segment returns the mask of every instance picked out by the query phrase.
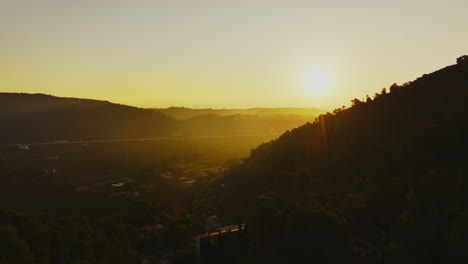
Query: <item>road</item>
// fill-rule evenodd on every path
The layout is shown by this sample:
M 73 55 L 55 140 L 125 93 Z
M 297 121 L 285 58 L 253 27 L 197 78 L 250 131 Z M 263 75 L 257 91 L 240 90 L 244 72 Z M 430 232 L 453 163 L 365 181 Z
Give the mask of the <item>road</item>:
M 0 147 L 8 147 L 31 146 L 51 145 L 68 144 L 79 144 L 102 143 L 122 142 L 141 141 L 147 141 L 170 140 L 177 140 L 177 138 L 169 137 L 155 137 L 153 138 L 145 138 L 123 139 L 113 139 L 91 140 L 67 141 L 59 141 L 45 142 L 25 143 L 17 144 L 19 143 L 11 144 L 0 145 Z M 260 135 L 219 135 L 217 136 L 214 135 L 210 136 L 196 136 L 182 137 L 182 139 L 197 139 L 222 138 L 243 137 L 251 137 L 262 136 Z

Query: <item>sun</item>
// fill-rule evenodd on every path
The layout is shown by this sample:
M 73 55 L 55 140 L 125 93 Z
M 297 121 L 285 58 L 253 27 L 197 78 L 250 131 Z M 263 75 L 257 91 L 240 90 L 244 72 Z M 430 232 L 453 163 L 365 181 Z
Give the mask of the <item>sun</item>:
M 329 93 L 330 83 L 331 81 L 330 76 L 328 72 L 323 70 L 315 70 L 308 73 L 307 77 L 306 92 L 311 95 L 316 96 L 323 96 L 328 94 Z

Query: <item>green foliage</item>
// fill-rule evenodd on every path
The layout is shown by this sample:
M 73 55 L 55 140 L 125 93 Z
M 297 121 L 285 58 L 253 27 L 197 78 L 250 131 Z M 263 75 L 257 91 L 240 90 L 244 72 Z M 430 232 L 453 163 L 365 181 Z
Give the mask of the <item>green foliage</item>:
M 370 216 L 367 201 L 362 195 L 350 193 L 344 198 L 343 203 L 343 212 L 346 218 L 349 222 L 351 226 L 358 229 L 364 227 L 369 226 L 370 222 L 369 217 Z
M 467 64 L 468 62 L 468 55 L 463 55 L 465 56 L 462 56 L 458 58 L 457 59 L 457 64 Z
M 317 202 L 310 202 L 303 206 L 288 206 L 282 209 L 272 205 L 264 204 L 257 209 L 254 225 L 254 239 L 255 259 L 261 263 L 272 263 L 299 262 L 306 259 L 313 259 L 321 262 L 334 263 L 341 263 L 347 255 L 348 236 L 346 221 Z
M 298 207 L 288 214 L 286 222 L 285 240 L 287 252 L 293 262 L 297 263 L 303 260 L 309 259 L 313 259 L 319 262 L 336 263 L 341 263 L 346 260 L 347 254 L 348 238 L 346 221 L 342 218 L 333 213 L 327 209 L 315 203 L 304 206 Z
M 135 263 L 138 257 L 136 253 L 136 241 L 135 232 L 130 226 L 114 223 L 106 223 L 103 227 L 83 216 L 77 216 L 59 219 L 55 221 L 50 219 L 45 220 L 22 213 L 3 209 L 0 213 L 0 248 L 1 254 L 0 263 L 48 263 L 52 264 L 73 263 Z
M 467 242 L 466 237 L 466 211 L 468 207 L 467 154 L 468 115 L 466 100 L 468 96 L 468 67 L 464 56 L 457 60 L 458 64 L 450 66 L 402 85 L 392 84 L 389 92 L 385 89 L 372 100 L 368 98 L 365 102 L 354 98 L 352 107 L 321 116 L 316 121 L 285 133 L 276 140 L 266 143 L 253 150 L 250 158 L 226 177 L 228 197 L 233 197 L 244 206 L 238 209 L 246 212 L 255 205 L 252 198 L 269 190 L 280 193 L 279 198 L 270 202 L 279 208 L 280 213 L 267 212 L 260 222 L 267 226 L 257 226 L 265 235 L 263 239 L 259 234 L 255 237 L 256 253 L 263 245 L 274 248 L 273 252 L 281 252 L 281 247 L 275 246 L 273 235 L 268 233 L 268 217 L 283 232 L 304 230 L 303 237 L 288 239 L 292 250 L 306 244 L 313 248 L 313 238 L 307 236 L 309 223 L 318 223 L 327 216 L 327 211 L 345 218 L 350 232 L 354 236 L 374 230 L 384 230 L 386 234 L 386 246 L 374 244 L 385 252 L 385 262 L 390 263 L 466 263 Z M 311 198 L 330 207 L 325 210 L 303 209 Z M 276 253 L 269 258 L 278 259 L 284 257 L 281 253 Z M 328 223 L 316 224 L 326 229 Z M 307 177 L 300 176 L 302 172 L 307 172 Z M 293 244 L 296 239 L 302 243 Z M 341 222 L 328 220 L 333 223 Z
M 443 262 L 448 263 L 464 263 L 468 262 L 468 210 L 462 212 L 461 211 L 451 219 L 449 220 L 449 224 L 448 229 L 446 234 L 447 244 L 447 255 Z
M 0 225 L 0 263 L 13 263 L 22 264 L 33 263 L 33 256 L 29 250 L 29 246 L 27 242 L 20 237 L 15 227 L 12 226 Z
M 257 209 L 254 221 L 254 226 L 255 250 L 257 255 L 257 259 L 263 263 L 278 261 L 278 258 L 283 249 L 284 229 L 284 222 L 282 214 L 280 210 L 274 206 L 264 204 Z

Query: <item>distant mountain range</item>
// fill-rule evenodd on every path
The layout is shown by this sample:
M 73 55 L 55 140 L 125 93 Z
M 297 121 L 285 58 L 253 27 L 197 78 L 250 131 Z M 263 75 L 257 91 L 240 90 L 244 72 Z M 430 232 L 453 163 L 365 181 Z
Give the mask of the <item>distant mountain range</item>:
M 222 116 L 233 115 L 272 115 L 309 116 L 317 116 L 326 112 L 326 111 L 320 109 L 310 108 L 260 108 L 238 109 L 214 109 L 210 108 L 200 109 L 196 109 L 181 107 L 172 107 L 168 108 L 157 108 L 153 110 L 155 110 L 177 119 L 186 119 L 202 115 L 218 115 Z
M 313 120 L 321 111 L 313 109 L 246 109 L 230 110 L 174 108 L 152 110 L 111 103 L 106 101 L 72 98 L 64 98 L 40 94 L 0 93 L 0 120 L 2 127 L 0 134 L 0 144 L 43 142 L 62 140 L 82 140 L 144 138 L 166 136 L 176 133 L 181 133 L 188 136 L 225 135 L 280 133 Z

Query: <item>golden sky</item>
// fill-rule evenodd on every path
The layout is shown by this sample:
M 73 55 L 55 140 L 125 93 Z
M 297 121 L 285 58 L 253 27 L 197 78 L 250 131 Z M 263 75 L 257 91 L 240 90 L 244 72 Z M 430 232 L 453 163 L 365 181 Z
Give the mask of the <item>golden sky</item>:
M 0 0 L 0 92 L 46 93 L 59 96 L 92 98 L 145 107 L 163 107 L 174 106 L 230 108 L 265 107 L 312 107 L 333 108 L 348 104 L 352 98 L 371 95 L 394 82 L 403 83 L 453 63 L 457 57 L 468 53 L 468 0 L 341 0 L 283 0 L 229 0 L 170 0 L 166 1 L 150 0 Z

